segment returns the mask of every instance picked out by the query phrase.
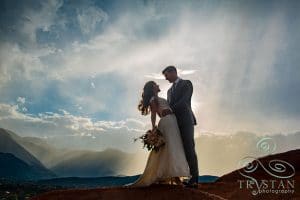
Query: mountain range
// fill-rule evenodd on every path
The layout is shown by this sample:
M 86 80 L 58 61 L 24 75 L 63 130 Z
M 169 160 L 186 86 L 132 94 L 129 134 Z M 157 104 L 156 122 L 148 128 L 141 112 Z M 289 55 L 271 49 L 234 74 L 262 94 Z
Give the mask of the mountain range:
M 0 145 L 1 173 L 1 177 L 9 177 L 13 179 L 20 180 L 26 179 L 30 180 L 41 179 L 52 178 L 56 177 L 55 173 L 48 169 L 34 156 L 15 140 L 14 141 L 15 134 L 12 132 L 4 129 L 0 129 Z
M 17 157 L 10 153 L 1 153 L 0 151 L 0 164 L 1 162 L 0 169 L 0 176 L 1 178 L 17 180 L 34 180 L 42 178 L 52 178 L 56 176 L 50 171 L 40 166 L 33 164 L 35 165 L 30 165 Z
M 49 172 L 49 176 L 43 176 L 39 178 L 69 177 L 96 177 L 120 175 L 119 172 L 123 166 L 127 165 L 135 155 L 114 149 L 107 149 L 103 151 L 96 152 L 96 151 L 81 150 L 59 149 L 53 147 L 40 138 L 30 137 L 21 137 L 9 130 L 0 128 L 0 152 L 5 153 L 10 153 L 12 154 L 29 165 L 45 170 Z

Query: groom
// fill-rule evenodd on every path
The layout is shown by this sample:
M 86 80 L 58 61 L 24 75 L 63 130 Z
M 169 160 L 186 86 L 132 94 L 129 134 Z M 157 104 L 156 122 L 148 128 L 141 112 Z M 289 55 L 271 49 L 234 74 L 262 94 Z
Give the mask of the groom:
M 190 174 L 192 175 L 191 179 L 185 184 L 189 187 L 197 187 L 199 174 L 197 156 L 195 151 L 194 134 L 194 127 L 197 123 L 194 115 L 191 108 L 191 99 L 193 91 L 193 86 L 190 80 L 184 80 L 179 78 L 177 74 L 177 69 L 173 66 L 167 66 L 162 72 L 166 79 L 171 83 L 173 83 L 172 87 L 168 90 L 168 94 L 167 99 L 169 103 L 172 110 L 176 116 L 181 135 L 182 140 L 185 153 L 190 170 Z M 170 112 L 170 110 L 165 110 L 165 112 Z M 164 115 L 169 113 L 162 113 L 164 117 Z

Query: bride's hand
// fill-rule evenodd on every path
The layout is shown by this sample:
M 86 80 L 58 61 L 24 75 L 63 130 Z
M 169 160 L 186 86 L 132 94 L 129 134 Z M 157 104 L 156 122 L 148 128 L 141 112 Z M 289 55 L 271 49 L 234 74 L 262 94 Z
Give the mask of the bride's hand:
M 169 109 L 164 109 L 162 112 L 162 117 L 166 116 L 166 115 L 174 113 Z

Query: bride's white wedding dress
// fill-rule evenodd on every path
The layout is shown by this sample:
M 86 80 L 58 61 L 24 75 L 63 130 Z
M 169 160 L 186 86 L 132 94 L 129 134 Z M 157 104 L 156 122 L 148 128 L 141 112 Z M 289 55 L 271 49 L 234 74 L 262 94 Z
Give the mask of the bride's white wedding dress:
M 162 133 L 165 140 L 166 144 L 157 151 L 152 150 L 149 155 L 143 174 L 133 183 L 128 184 L 124 187 L 143 187 L 148 186 L 155 182 L 168 180 L 169 178 L 176 177 L 190 177 L 190 173 L 188 164 L 185 155 L 182 142 L 180 133 L 177 122 L 176 116 L 174 114 L 170 114 L 165 116 L 160 119 L 158 124 L 158 128 Z M 158 113 L 165 109 L 170 109 L 169 105 L 166 99 L 158 97 Z

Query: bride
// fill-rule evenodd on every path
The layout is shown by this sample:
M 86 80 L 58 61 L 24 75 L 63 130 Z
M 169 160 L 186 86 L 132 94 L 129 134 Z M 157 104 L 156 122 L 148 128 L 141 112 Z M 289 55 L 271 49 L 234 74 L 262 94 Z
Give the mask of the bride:
M 133 183 L 125 185 L 127 187 L 143 187 L 148 186 L 154 183 L 165 182 L 180 182 L 180 177 L 191 177 L 188 164 L 185 155 L 176 117 L 172 112 L 166 99 L 159 97 L 158 94 L 160 90 L 159 86 L 153 81 L 148 81 L 145 85 L 143 89 L 143 93 L 142 98 L 138 107 L 142 115 L 146 115 L 151 113 L 152 128 L 156 127 L 156 114 L 160 117 L 158 124 L 158 128 L 161 132 L 165 140 L 166 144 L 157 151 L 152 150 L 149 155 L 143 174 Z

